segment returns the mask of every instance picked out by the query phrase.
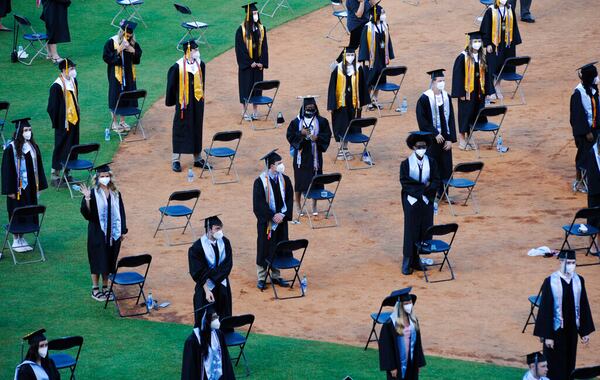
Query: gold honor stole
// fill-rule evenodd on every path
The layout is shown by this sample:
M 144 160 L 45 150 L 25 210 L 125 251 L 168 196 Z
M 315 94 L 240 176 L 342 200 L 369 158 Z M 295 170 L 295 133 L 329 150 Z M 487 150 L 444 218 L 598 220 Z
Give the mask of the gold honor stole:
M 337 108 L 346 107 L 346 99 L 345 95 L 346 85 L 346 76 L 343 70 L 342 64 L 339 64 L 337 70 L 336 90 L 336 94 Z M 352 97 L 352 104 L 355 109 L 358 108 L 358 82 L 359 71 L 355 68 L 355 74 L 351 77 Z
M 115 65 L 114 69 L 115 71 L 115 77 L 121 86 L 123 85 L 123 81 L 124 71 L 122 66 Z M 118 36 L 113 36 L 112 38 L 115 51 L 118 51 Z M 136 68 L 134 64 L 132 64 L 132 73 L 133 79 L 135 82 L 136 78 Z
M 374 58 L 375 52 L 374 50 L 375 46 L 372 41 L 375 41 L 375 29 L 373 23 L 368 23 L 367 26 L 368 27 L 367 34 L 367 45 L 369 53 L 369 64 L 371 67 L 374 63 Z M 382 31 L 384 35 L 385 62 L 384 62 L 386 66 L 389 62 L 389 50 L 388 52 L 389 33 L 386 27 L 382 26 Z
M 475 82 L 475 62 L 473 58 L 468 53 L 464 52 L 463 54 L 465 57 L 465 72 L 464 85 L 466 93 L 466 98 L 469 99 L 470 95 L 474 90 Z M 479 70 L 479 78 L 481 93 L 485 95 L 485 68 L 480 59 Z
M 497 46 L 501 43 L 502 29 L 503 23 L 501 17 L 499 8 L 492 7 L 492 41 L 493 45 Z M 513 17 L 513 13 L 511 8 L 505 7 L 505 14 L 506 14 L 504 31 L 505 35 L 506 46 L 510 46 L 512 42 L 513 38 L 514 22 Z
M 252 36 L 247 36 L 246 33 L 246 29 L 244 24 L 243 23 L 241 24 L 242 36 L 243 40 L 245 41 L 248 52 L 251 59 L 253 59 L 253 41 Z M 260 36 L 258 44 L 258 54 L 260 58 L 262 55 L 262 43 L 264 39 L 265 33 L 264 26 L 260 24 L 258 26 L 260 32 Z
M 179 60 L 182 62 L 178 62 L 179 68 L 179 100 L 181 112 L 181 118 L 183 118 L 183 110 L 186 109 L 189 102 L 189 93 L 188 78 L 186 66 L 186 58 Z M 197 73 L 193 74 L 194 78 L 194 98 L 198 101 L 204 98 L 203 85 L 202 74 L 201 67 L 199 62 L 194 62 L 197 66 Z
M 75 99 L 72 92 L 66 88 L 66 84 L 62 74 L 59 77 L 61 82 L 63 91 L 66 111 L 65 126 L 67 133 L 70 129 L 68 124 L 76 125 L 79 120 L 77 111 L 78 107 L 76 98 L 78 97 L 78 93 L 77 86 L 73 80 L 73 87 L 75 95 Z

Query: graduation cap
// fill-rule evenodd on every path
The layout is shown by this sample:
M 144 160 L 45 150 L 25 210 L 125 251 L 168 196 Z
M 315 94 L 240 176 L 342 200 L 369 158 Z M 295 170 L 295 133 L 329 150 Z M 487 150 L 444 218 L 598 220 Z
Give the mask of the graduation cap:
M 182 43 L 182 47 L 184 51 L 187 51 L 192 49 L 196 49 L 198 48 L 198 44 L 196 43 L 195 39 L 192 39 L 185 41 Z
M 267 169 L 276 162 L 281 161 L 282 157 L 277 153 L 275 152 L 279 149 L 275 149 L 260 158 L 260 160 L 264 160 Z
M 112 162 L 111 160 L 110 162 L 104 163 L 97 166 L 92 169 L 97 173 L 103 173 L 110 172 L 111 170 L 109 165 L 113 163 Z
M 407 137 L 406 142 L 409 148 L 411 149 L 415 146 L 417 142 L 425 142 L 429 148 L 430 144 L 431 145 L 432 134 L 430 132 L 420 131 L 413 131 L 415 132 L 410 132 L 409 136 Z
M 576 254 L 574 250 L 561 250 L 558 254 L 558 259 L 569 260 L 576 260 Z
M 541 352 L 534 352 L 526 355 L 527 363 L 528 365 L 533 364 L 535 363 L 537 368 L 537 364 L 541 362 L 546 362 L 547 360 L 543 353 Z
M 246 21 L 250 21 L 251 18 L 250 17 L 251 13 L 255 11 L 258 11 L 258 8 L 256 6 L 257 2 L 250 2 L 245 5 L 244 4 L 241 8 L 245 10 L 246 16 Z
M 204 224 L 206 232 L 214 226 L 223 226 L 223 224 L 219 217 L 221 214 L 217 214 L 205 218 Z
M 214 308 L 215 302 L 209 303 L 200 307 L 200 308 L 194 310 L 195 318 L 195 322 L 194 327 L 198 327 L 202 330 L 204 330 L 204 325 L 208 318 L 208 316 L 212 316 L 215 310 Z M 210 320 L 208 320 L 208 325 L 210 325 Z
M 29 120 L 31 120 L 30 116 L 25 118 L 23 118 L 12 120 L 11 122 L 15 124 L 15 127 L 17 134 L 21 128 L 27 127 L 31 127 Z
M 302 118 L 304 115 L 304 110 L 306 106 L 310 105 L 314 105 L 316 110 L 316 113 L 318 116 L 319 112 L 316 100 L 319 96 L 320 95 L 304 95 L 302 96 L 298 96 L 297 99 L 300 99 L 302 102 L 301 108 L 299 114 Z
M 341 62 L 344 60 L 346 54 L 350 53 L 354 53 L 355 55 L 356 51 L 355 48 L 351 47 L 342 47 L 343 50 L 341 52 L 338 56 L 336 60 L 336 62 L 340 63 Z
M 64 58 L 58 63 L 58 67 L 61 71 L 63 70 L 68 71 L 69 67 L 76 67 L 76 65 L 72 60 L 68 58 Z
M 412 287 L 409 287 L 398 290 L 397 290 L 391 293 L 390 296 L 394 297 L 398 297 L 398 301 L 401 302 L 405 302 L 410 301 L 414 304 L 416 303 L 417 297 L 415 294 L 411 294 Z
M 479 31 L 473 31 L 465 34 L 468 35 L 470 41 L 477 39 L 482 39 L 482 33 Z
M 23 340 L 27 342 L 30 346 L 39 344 L 39 342 L 46 340 L 47 340 L 46 336 L 43 334 L 47 331 L 43 328 L 36 331 L 32 332 L 28 334 L 23 337 Z
M 577 69 L 580 79 L 586 84 L 592 84 L 596 76 L 598 76 L 598 71 L 595 65 L 599 62 L 595 61 L 590 63 L 589 63 L 582 66 Z
M 437 70 L 432 70 L 427 72 L 428 75 L 430 75 L 432 80 L 439 77 L 445 77 L 444 72 L 447 70 L 443 69 L 435 69 Z
M 120 27 L 121 29 L 130 33 L 134 33 L 133 32 L 137 26 L 137 23 L 127 20 L 123 20 L 120 25 Z

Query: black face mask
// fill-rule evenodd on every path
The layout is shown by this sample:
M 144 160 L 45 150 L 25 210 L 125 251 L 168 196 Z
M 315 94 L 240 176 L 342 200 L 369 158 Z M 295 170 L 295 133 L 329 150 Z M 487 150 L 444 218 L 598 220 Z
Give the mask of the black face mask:
M 308 118 L 312 118 L 316 115 L 316 111 L 314 110 L 305 110 L 304 113 L 304 117 Z

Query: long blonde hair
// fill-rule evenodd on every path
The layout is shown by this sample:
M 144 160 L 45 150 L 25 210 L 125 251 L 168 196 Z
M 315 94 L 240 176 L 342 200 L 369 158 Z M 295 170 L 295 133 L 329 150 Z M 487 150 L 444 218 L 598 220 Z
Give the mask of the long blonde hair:
M 110 191 L 113 192 L 118 193 L 118 189 L 115 183 L 115 177 L 112 171 L 112 170 L 108 172 L 111 180 L 107 186 Z M 95 173 L 93 177 L 92 178 L 92 182 L 95 188 L 98 189 L 100 188 L 99 179 L 99 174 L 101 173 Z
M 419 331 L 419 324 L 418 319 L 413 309 L 410 314 L 406 313 L 402 305 L 402 301 L 398 300 L 395 305 L 391 317 L 393 320 L 396 328 L 396 332 L 401 336 L 405 335 L 404 334 L 404 328 L 406 327 L 404 323 L 405 316 L 408 316 L 408 319 L 414 324 L 415 330 Z

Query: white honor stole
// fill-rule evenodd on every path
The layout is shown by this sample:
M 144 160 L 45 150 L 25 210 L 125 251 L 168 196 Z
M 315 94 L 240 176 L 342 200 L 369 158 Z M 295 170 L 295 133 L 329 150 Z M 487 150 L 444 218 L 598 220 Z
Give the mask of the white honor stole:
M 430 108 L 431 108 L 432 122 L 434 126 L 440 134 L 442 133 L 441 128 L 441 123 L 438 105 L 434 94 L 432 88 L 422 93 L 429 98 Z M 446 134 L 450 135 L 449 123 L 450 111 L 450 102 L 448 94 L 446 91 L 442 90 L 442 95 L 444 111 L 444 115 L 446 122 Z
M 204 253 L 206 259 L 211 269 L 214 268 L 222 263 L 226 257 L 225 245 L 223 239 L 216 239 L 217 246 L 219 253 L 219 262 L 215 263 L 216 259 L 212 244 L 208 238 L 205 233 L 200 239 L 201 243 Z M 208 288 L 212 291 L 215 286 L 211 279 L 207 279 L 207 284 Z M 220 282 L 223 286 L 227 287 L 227 278 Z
M 16 367 L 15 371 L 14 380 L 18 380 L 18 378 L 17 378 L 20 367 L 27 364 L 31 367 L 37 380 L 49 380 L 49 377 L 44 368 L 32 361 L 26 360 L 20 364 Z
M 418 158 L 416 157 L 416 153 L 413 152 L 408 158 L 409 168 L 409 176 L 416 181 L 419 181 L 419 169 Z M 424 184 L 428 182 L 430 178 L 430 165 L 429 160 L 427 155 L 425 155 L 422 160 L 421 178 L 420 183 Z M 408 194 L 407 199 L 411 206 L 418 200 Z M 429 204 L 429 199 L 423 194 L 422 199 L 425 204 Z
M 273 194 L 273 189 L 269 180 L 269 176 L 268 171 L 264 171 L 266 172 L 261 173 L 260 178 L 262 182 L 265 193 L 267 197 L 267 202 L 271 211 L 275 213 L 277 211 L 276 209 L 275 198 Z M 285 200 L 285 183 L 283 175 L 281 173 L 277 173 L 278 179 L 279 189 L 283 202 L 281 213 L 285 213 L 287 210 L 287 206 Z M 275 231 L 277 227 L 279 225 L 271 220 L 269 224 L 269 230 Z
M 559 271 L 553 272 L 550 277 L 550 282 L 554 303 L 554 311 L 553 315 L 554 321 L 554 331 L 564 327 L 564 323 L 562 305 L 563 290 L 561 280 L 561 275 Z M 576 325 L 579 329 L 580 321 L 580 302 L 582 286 L 579 276 L 575 273 L 573 273 L 572 280 L 572 286 L 574 298 L 576 322 Z
M 107 221 L 108 215 L 108 201 L 104 191 L 98 188 L 94 189 L 100 225 L 105 237 L 106 235 L 107 227 L 107 223 L 111 222 L 111 241 L 108 243 L 112 244 L 112 240 L 117 241 L 121 236 L 121 219 L 119 203 L 119 197 L 118 193 L 114 191 L 110 191 L 111 201 L 111 221 Z
M 582 104 L 585 111 L 589 127 L 591 128 L 593 124 L 593 113 L 592 100 L 590 96 L 586 92 L 581 82 L 575 89 L 575 90 L 580 92 Z M 596 91 L 595 89 L 592 89 L 592 94 L 595 95 Z

